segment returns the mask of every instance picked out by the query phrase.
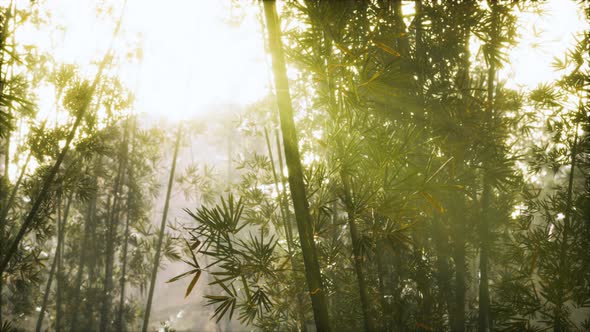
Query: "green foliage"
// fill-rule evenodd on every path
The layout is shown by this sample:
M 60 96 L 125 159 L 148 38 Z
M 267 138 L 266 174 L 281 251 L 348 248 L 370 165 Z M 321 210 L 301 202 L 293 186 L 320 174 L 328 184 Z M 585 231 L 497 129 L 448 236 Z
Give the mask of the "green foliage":
M 333 331 L 457 331 L 490 329 L 502 331 L 589 330 L 590 321 L 584 317 L 590 307 L 590 146 L 588 36 L 579 36 L 576 44 L 552 63 L 562 78 L 515 91 L 497 75 L 517 43 L 523 12 L 534 16 L 545 4 L 516 2 L 388 1 L 331 2 L 301 1 L 282 4 L 283 40 L 289 71 L 289 82 L 311 224 L 309 238 L 316 249 L 324 289 L 308 288 L 302 246 L 296 229 L 273 95 L 250 106 L 234 126 L 229 118 L 220 137 L 231 136 L 227 179 L 221 179 L 219 168 L 202 159 L 187 166 L 173 181 L 194 208 L 184 210 L 190 222 L 170 224 L 163 239 L 159 269 L 166 269 L 171 261 L 182 260 L 188 269 L 166 282 L 185 282 L 184 298 L 203 292 L 214 320 L 231 319 L 256 330 L 299 331 L 314 318 L 310 295 L 324 292 Z M 93 86 L 73 64 L 58 64 L 34 45 L 21 45 L 27 55 L 17 54 L 19 41 L 10 42 L 15 29 L 26 20 L 43 21 L 34 6 L 26 9 L 0 8 L 0 150 L 3 164 L 18 168 L 17 177 L 0 176 L 0 260 L 5 255 L 41 191 L 69 135 L 73 120 L 90 105 L 52 182 L 36 215 L 0 279 L 0 331 L 16 331 L 27 327 L 20 318 L 38 316 L 43 329 L 96 330 L 101 322 L 106 330 L 134 330 L 144 313 L 143 296 L 148 289 L 158 231 L 152 224 L 152 208 L 161 188 L 159 174 L 167 135 L 163 129 L 144 129 L 141 119 L 129 115 L 135 98 L 111 69 Z M 42 111 L 50 116 L 40 119 L 33 88 L 49 85 L 55 94 L 55 109 Z M 187 140 L 204 133 L 203 124 L 194 122 Z M 113 11 L 102 7 L 99 16 Z M 162 330 L 174 330 L 164 321 Z
M 256 320 L 262 319 L 264 313 L 271 311 L 274 302 L 268 293 L 268 287 L 277 281 L 284 271 L 280 266 L 277 243 L 275 236 L 268 236 L 260 226 L 244 221 L 246 207 L 242 198 L 237 199 L 231 194 L 226 198 L 220 196 L 219 203 L 212 208 L 200 207 L 195 212 L 185 210 L 197 223 L 196 227 L 187 229 L 191 237 L 186 244 L 192 259 L 184 262 L 190 265 L 192 269 L 168 281 L 173 282 L 185 277 L 192 277 L 186 292 L 187 296 L 191 293 L 202 272 L 206 271 L 215 279 L 208 284 L 219 286 L 225 295 L 205 295 L 208 300 L 207 305 L 216 306 L 213 316 L 218 322 L 227 313 L 231 319 L 235 310 L 239 310 L 239 319 L 242 323 L 251 324 Z M 197 258 L 200 255 L 212 260 L 206 267 L 201 268 Z M 259 236 L 252 234 L 252 228 L 259 228 Z M 243 288 L 236 288 L 235 284 L 239 285 Z M 247 238 L 242 238 L 247 231 Z M 256 325 L 262 323 L 258 320 Z

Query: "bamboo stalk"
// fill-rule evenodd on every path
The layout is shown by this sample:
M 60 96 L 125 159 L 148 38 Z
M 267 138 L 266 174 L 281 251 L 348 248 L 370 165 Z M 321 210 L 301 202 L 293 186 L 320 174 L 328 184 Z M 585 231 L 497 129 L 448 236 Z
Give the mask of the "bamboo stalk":
M 130 186 L 133 180 L 133 166 L 128 168 L 128 183 L 129 181 L 127 196 L 127 206 L 125 226 L 122 251 L 121 255 L 122 267 L 120 283 L 120 293 L 119 306 L 117 320 L 117 331 L 123 331 L 125 323 L 124 310 L 125 289 L 126 283 L 127 261 L 127 255 L 129 235 L 129 228 L 131 216 L 131 205 L 133 201 L 133 195 L 134 193 Z M 135 149 L 135 140 L 136 123 L 134 119 L 132 133 L 132 148 L 131 155 Z
M 104 290 L 102 307 L 101 312 L 100 331 L 106 331 L 108 328 L 108 321 L 110 317 L 110 308 L 112 305 L 112 298 L 111 294 L 113 289 L 114 259 L 117 234 L 117 227 L 119 223 L 119 208 L 120 194 L 124 180 L 127 158 L 128 126 L 125 127 L 124 137 L 119 154 L 119 163 L 113 191 L 113 201 L 112 208 L 109 219 L 107 223 L 105 269 Z
M 311 218 L 306 193 L 296 131 L 294 122 L 292 106 L 281 39 L 281 35 L 276 8 L 274 1 L 264 1 L 264 11 L 268 29 L 269 47 L 271 52 L 276 94 L 287 165 L 289 172 L 289 184 L 293 202 L 306 273 L 307 284 L 310 294 L 317 331 L 330 331 L 329 319 L 325 291 L 323 284 L 315 245 Z
M 69 132 L 64 146 L 58 156 L 48 175 L 44 180 L 39 193 L 34 201 L 31 209 L 20 228 L 18 232 L 0 263 L 0 279 L 5 271 L 10 261 L 16 252 L 20 243 L 26 234 L 29 228 L 37 215 L 42 203 L 47 199 L 51 185 L 54 180 L 61 165 L 67 153 L 81 123 L 89 107 L 98 83 L 102 77 L 103 72 L 108 63 L 110 63 L 112 57 L 110 55 L 112 47 L 111 46 L 104 56 L 99 66 L 98 71 L 92 83 L 89 94 L 75 116 L 74 122 Z M 122 19 L 121 15 L 113 34 L 113 39 L 118 33 L 120 29 Z
M 154 257 L 154 261 L 152 269 L 150 285 L 143 323 L 142 330 L 143 332 L 147 332 L 148 328 L 155 284 L 159 267 L 161 249 L 164 235 L 172 188 L 173 186 L 175 172 L 182 131 L 181 127 L 179 124 L 174 150 L 172 165 L 167 190 L 164 209 L 159 231 L 158 240 Z

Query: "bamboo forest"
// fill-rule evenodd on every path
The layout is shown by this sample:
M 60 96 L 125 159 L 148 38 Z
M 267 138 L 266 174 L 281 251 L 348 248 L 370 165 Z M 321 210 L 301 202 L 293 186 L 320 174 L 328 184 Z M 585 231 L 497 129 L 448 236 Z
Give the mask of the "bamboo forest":
M 590 331 L 590 2 L 571 0 L 350 0 L 330 1 L 308 0 L 0 0 L 0 332 L 33 331 L 37 332 L 342 331 Z

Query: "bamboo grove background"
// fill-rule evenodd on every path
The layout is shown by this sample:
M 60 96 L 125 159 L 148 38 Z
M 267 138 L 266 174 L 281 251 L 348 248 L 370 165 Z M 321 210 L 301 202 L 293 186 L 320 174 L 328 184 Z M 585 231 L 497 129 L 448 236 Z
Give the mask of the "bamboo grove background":
M 105 20 L 112 22 L 111 46 L 90 70 L 59 62 L 31 45 L 21 45 L 15 32 L 29 22 L 41 27 L 51 22 L 41 2 L 11 2 L 0 8 L 0 155 L 3 163 L 0 186 L 0 331 L 175 331 L 174 323 L 153 321 L 154 308 L 163 306 L 153 291 L 164 284 L 182 287 L 186 297 L 204 296 L 203 300 L 185 310 L 204 313 L 211 323 L 189 322 L 178 330 L 361 331 L 590 331 L 590 230 L 588 33 L 583 34 L 551 63 L 560 78 L 534 86 L 517 88 L 499 74 L 519 40 L 524 13 L 543 18 L 544 3 L 521 1 L 365 1 L 231 2 L 232 10 L 255 10 L 267 54 L 268 96 L 241 109 L 199 120 L 153 124 L 135 108 L 133 92 L 118 79 L 116 68 L 141 59 L 140 51 L 130 55 L 115 45 L 126 10 L 104 10 Z M 36 90 L 41 85 L 52 86 L 55 105 L 41 105 Z M 187 149 L 201 151 L 199 160 L 186 161 Z M 578 2 L 579 11 L 590 19 L 588 3 Z

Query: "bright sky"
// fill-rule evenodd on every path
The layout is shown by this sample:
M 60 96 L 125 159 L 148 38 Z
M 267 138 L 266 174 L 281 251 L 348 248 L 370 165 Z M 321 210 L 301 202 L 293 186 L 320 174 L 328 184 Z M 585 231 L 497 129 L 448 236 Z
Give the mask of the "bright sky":
M 174 120 L 187 119 L 203 113 L 212 105 L 227 104 L 249 104 L 262 97 L 268 90 L 268 73 L 265 61 L 263 41 L 257 16 L 258 6 L 249 6 L 244 10 L 232 9 L 229 1 L 193 0 L 173 0 L 165 2 L 154 0 L 127 0 L 121 32 L 114 45 L 116 54 L 121 55 L 142 47 L 142 58 L 141 62 L 130 60 L 115 70 L 116 74 L 136 95 L 135 109 L 139 112 L 168 117 Z M 21 31 L 18 37 L 21 42 L 34 44 L 51 52 L 58 62 L 77 63 L 83 68 L 93 61 L 101 59 L 112 40 L 112 31 L 122 9 L 122 1 L 70 0 L 47 1 L 44 5 L 52 15 L 51 21 L 64 29 L 38 31 L 31 28 Z M 110 17 L 105 14 L 97 15 L 97 3 L 110 12 Z M 46 90 L 41 93 L 47 98 L 51 98 L 52 91 Z M 231 20 L 240 24 L 229 24 Z M 89 77 L 94 73 L 87 71 Z
M 154 0 L 128 0 L 121 34 L 114 45 L 119 54 L 139 48 L 143 49 L 141 62 L 132 61 L 117 68 L 117 74 L 136 95 L 135 108 L 138 112 L 165 116 L 173 120 L 186 119 L 205 113 L 210 106 L 222 104 L 249 104 L 264 96 L 268 88 L 268 70 L 265 60 L 263 41 L 257 14 L 260 7 L 249 3 L 242 9 L 232 9 L 229 0 L 173 0 L 165 2 Z M 111 41 L 114 22 L 120 15 L 123 1 L 101 0 L 54 0 L 44 4 L 51 14 L 51 21 L 63 29 L 20 29 L 18 37 L 21 42 L 34 44 L 51 52 L 58 62 L 77 63 L 84 69 L 88 64 L 101 58 Z M 588 27 L 575 2 L 567 0 L 552 0 L 547 2 L 547 14 L 541 17 L 536 14 L 526 13 L 521 14 L 520 44 L 510 51 L 510 63 L 500 73 L 500 77 L 507 78 L 509 87 L 523 86 L 531 88 L 542 82 L 549 81 L 557 77 L 550 65 L 555 55 L 562 55 L 565 49 L 574 43 L 573 34 Z M 40 91 L 41 99 L 52 99 L 52 90 L 48 87 Z M 98 4 L 110 11 L 110 16 L 95 12 Z M 540 32 L 540 37 L 535 37 L 534 32 Z M 40 102 L 52 106 L 53 102 Z
M 243 106 L 261 99 L 268 92 L 269 74 L 259 16 L 260 6 L 255 2 L 236 2 L 245 8 L 233 9 L 230 0 L 171 0 L 164 2 L 156 0 L 127 0 L 121 32 L 113 44 L 116 54 L 123 57 L 113 71 L 136 96 L 134 108 L 136 112 L 150 114 L 155 120 L 163 117 L 173 121 L 205 116 L 217 105 L 232 105 Z M 87 65 L 101 60 L 111 42 L 115 23 L 123 9 L 121 0 L 45 0 L 42 6 L 51 17 L 47 18 L 53 28 L 37 29 L 31 25 L 18 28 L 16 38 L 20 45 L 35 45 L 42 51 L 50 53 L 58 63 L 74 63 L 79 65 L 83 73 L 92 80 L 96 66 Z M 552 81 L 559 76 L 551 66 L 554 56 L 563 56 L 566 49 L 574 44 L 574 35 L 588 29 L 588 25 L 574 0 L 551 0 L 544 3 L 547 9 L 546 14 L 540 17 L 532 13 L 520 14 L 519 44 L 509 52 L 509 62 L 499 73 L 500 79 L 507 79 L 507 87 L 532 89 L 540 83 Z M 39 87 L 40 118 L 54 115 L 54 89 L 47 85 Z M 141 61 L 124 57 L 128 52 L 132 53 L 139 48 L 143 49 Z M 57 121 L 64 122 L 68 120 L 66 114 L 61 114 Z M 19 140 L 14 139 L 10 150 L 14 152 Z M 17 165 L 11 165 L 11 174 L 16 174 Z M 103 8 L 106 13 L 97 13 L 97 7 Z M 411 12 L 411 1 L 404 11 Z M 20 136 L 27 135 L 25 127 Z
M 507 88 L 516 88 L 522 87 L 529 89 L 535 88 L 540 83 L 547 83 L 559 78 L 563 73 L 555 72 L 551 65 L 555 56 L 563 58 L 566 50 L 575 44 L 575 34 L 587 31 L 589 27 L 584 15 L 575 1 L 567 0 L 549 0 L 542 6 L 547 9 L 541 17 L 537 13 L 526 12 L 521 14 L 519 20 L 520 25 L 518 32 L 520 36 L 517 46 L 513 49 L 508 51 L 509 55 L 509 63 L 500 73 L 500 77 L 507 80 Z
M 143 32 L 143 62 L 139 71 L 137 91 L 137 109 L 148 113 L 171 114 L 175 117 L 185 118 L 190 115 L 205 112 L 208 106 L 219 104 L 247 104 L 255 102 L 266 94 L 268 78 L 263 41 L 256 15 L 257 6 L 246 12 L 241 25 L 228 25 L 227 20 L 233 16 L 228 1 L 192 0 L 177 0 L 164 3 L 160 1 L 130 0 L 127 8 L 126 26 L 129 30 Z M 133 73 L 128 73 L 130 79 L 133 80 Z

